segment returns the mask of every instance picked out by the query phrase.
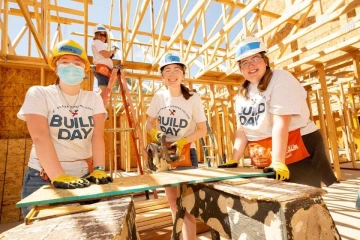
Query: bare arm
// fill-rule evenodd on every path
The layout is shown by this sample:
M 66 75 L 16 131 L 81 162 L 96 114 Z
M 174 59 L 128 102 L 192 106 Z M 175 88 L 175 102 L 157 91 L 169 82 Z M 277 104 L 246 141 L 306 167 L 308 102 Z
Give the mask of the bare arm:
M 44 169 L 50 179 L 54 179 L 59 176 L 65 174 L 64 170 L 60 164 L 58 157 L 56 153 L 55 148 L 51 139 L 49 127 L 47 118 L 43 116 L 35 114 L 25 114 L 26 123 L 33 142 L 35 146 L 36 152 L 39 159 L 41 165 Z
M 247 147 L 248 141 L 244 131 L 242 128 L 238 127 L 238 128 L 235 134 L 235 139 L 233 148 L 232 159 L 236 161 L 239 161 L 242 156 L 244 152 L 246 147 Z
M 104 133 L 105 115 L 104 113 L 100 113 L 100 114 L 93 115 L 94 126 L 94 130 L 92 138 L 92 149 L 93 161 L 94 167 L 102 165 L 103 167 L 105 164 L 105 152 Z
M 293 115 L 273 115 L 272 118 L 273 123 L 272 134 L 272 160 L 275 161 L 285 164 L 285 158 L 287 149 L 289 126 L 292 116 Z
M 193 142 L 205 136 L 207 132 L 206 122 L 201 122 L 196 124 L 196 130 L 190 135 L 186 137 L 188 143 Z
M 114 49 L 109 51 L 107 50 L 101 50 L 99 53 L 105 58 L 110 58 L 112 54 L 115 54 L 116 53 L 116 49 Z

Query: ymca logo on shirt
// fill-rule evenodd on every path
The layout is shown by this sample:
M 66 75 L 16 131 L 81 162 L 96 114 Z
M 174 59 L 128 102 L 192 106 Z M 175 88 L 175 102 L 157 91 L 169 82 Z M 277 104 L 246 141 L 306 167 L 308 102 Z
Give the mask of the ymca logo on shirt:
M 162 131 L 167 134 L 175 136 L 178 136 L 180 130 L 185 129 L 189 124 L 190 117 L 189 116 L 183 109 L 177 106 L 166 106 L 160 109 L 159 114 L 158 120 L 161 131 Z
M 260 125 L 259 120 L 260 116 L 261 116 L 266 113 L 265 112 L 266 108 L 265 97 L 259 94 L 257 94 L 249 99 L 245 100 L 237 110 L 237 114 L 239 119 L 239 122 L 244 126 L 256 126 Z

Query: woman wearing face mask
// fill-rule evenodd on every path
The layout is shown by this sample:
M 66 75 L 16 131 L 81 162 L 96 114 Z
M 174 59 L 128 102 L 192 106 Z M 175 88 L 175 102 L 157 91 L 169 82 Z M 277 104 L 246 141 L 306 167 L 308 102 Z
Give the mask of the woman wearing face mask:
M 206 119 L 201 98 L 196 93 L 192 92 L 182 84 L 185 76 L 186 66 L 180 56 L 168 52 L 163 58 L 160 65 L 160 69 L 163 81 L 167 88 L 166 90 L 156 93 L 153 98 L 147 111 L 146 131 L 151 135 L 152 142 L 159 143 L 159 137 L 166 133 L 166 140 L 172 143 L 171 146 L 176 146 L 176 152 L 178 156 L 182 155 L 185 160 L 189 159 L 190 166 L 186 167 L 176 167 L 176 170 L 198 167 L 198 163 L 194 141 L 206 135 L 207 130 L 206 125 Z M 196 239 L 196 229 L 195 218 L 187 212 L 184 219 L 184 224 L 182 229 L 183 239 Z M 176 201 L 180 187 L 166 187 L 165 190 L 172 213 L 173 221 L 175 218 L 177 210 Z M 184 154 L 183 150 L 186 146 L 190 147 L 190 151 Z M 156 121 L 158 121 L 156 130 L 154 127 Z
M 89 181 L 102 184 L 113 180 L 104 172 L 105 149 L 103 137 L 104 122 L 106 114 L 101 97 L 94 92 L 82 90 L 80 86 L 90 65 L 84 50 L 80 45 L 71 40 L 65 40 L 57 44 L 54 48 L 49 59 L 49 67 L 54 70 L 58 77 L 56 84 L 48 86 L 34 86 L 29 89 L 26 95 L 25 100 L 18 114 L 19 118 L 26 121 L 27 127 L 31 136 L 33 143 L 28 164 L 28 168 L 25 174 L 22 192 L 23 199 L 44 185 L 52 183 L 54 187 L 68 189 L 88 187 Z M 29 210 L 23 207 L 23 213 L 25 217 Z
M 235 59 L 238 63 L 241 72 L 245 79 L 240 86 L 238 95 L 236 99 L 236 116 L 238 124 L 238 128 L 235 134 L 234 148 L 232 158 L 229 162 L 219 167 L 236 167 L 238 162 L 246 147 L 248 147 L 252 164 L 260 168 L 265 168 L 264 172 L 276 172 L 276 179 L 317 187 L 321 187 L 321 182 L 329 186 L 337 180 L 332 170 L 326 155 L 322 137 L 315 124 L 309 118 L 309 111 L 306 100 L 307 93 L 298 80 L 285 70 L 270 70 L 269 58 L 265 54 L 267 50 L 264 43 L 260 39 L 253 37 L 248 37 L 239 44 Z
M 112 58 L 116 52 L 117 49 L 107 50 L 105 43 L 108 43 L 108 35 L 106 29 L 103 25 L 99 24 L 95 26 L 94 32 L 94 36 L 91 48 L 92 48 L 93 58 L 93 62 L 96 66 L 96 71 L 95 69 L 94 75 L 98 82 L 98 86 L 100 89 L 102 98 L 104 98 L 105 90 L 108 84 L 111 73 L 113 66 Z

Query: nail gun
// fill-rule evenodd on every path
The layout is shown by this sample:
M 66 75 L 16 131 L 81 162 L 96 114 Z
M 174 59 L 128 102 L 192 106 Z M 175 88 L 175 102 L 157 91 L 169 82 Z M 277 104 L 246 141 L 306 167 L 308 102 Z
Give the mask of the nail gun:
M 161 172 L 170 170 L 170 164 L 178 161 L 179 157 L 176 153 L 176 146 L 167 147 L 166 142 L 166 136 L 165 134 L 161 134 L 160 136 L 159 134 L 159 140 L 160 144 L 153 143 L 147 144 L 149 145 L 145 148 L 148 154 L 148 167 L 154 172 Z

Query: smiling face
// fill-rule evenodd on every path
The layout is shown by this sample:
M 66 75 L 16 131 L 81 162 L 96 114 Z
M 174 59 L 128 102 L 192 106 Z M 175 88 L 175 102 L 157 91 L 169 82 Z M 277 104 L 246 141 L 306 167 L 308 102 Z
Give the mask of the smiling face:
M 267 65 L 263 57 L 260 53 L 258 53 L 245 58 L 238 62 L 240 70 L 244 77 L 246 79 L 252 83 L 259 83 L 262 78 L 265 74 Z
M 163 68 L 161 73 L 165 85 L 170 88 L 176 87 L 180 87 L 180 85 L 184 79 L 184 72 L 182 67 L 178 64 L 169 64 Z

